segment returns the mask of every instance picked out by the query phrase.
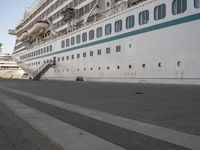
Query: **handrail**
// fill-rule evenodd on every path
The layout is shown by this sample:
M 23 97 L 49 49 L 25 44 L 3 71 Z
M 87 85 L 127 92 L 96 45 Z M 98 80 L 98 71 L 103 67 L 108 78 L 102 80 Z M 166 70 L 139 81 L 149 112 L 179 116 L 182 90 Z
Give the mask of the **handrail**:
M 55 65 L 55 61 L 54 60 L 50 60 L 52 61 L 45 63 L 38 68 L 34 73 L 33 71 L 33 79 L 37 79 L 37 75 L 38 77 L 44 69 L 45 70 L 48 66 L 49 67 L 48 70 L 51 66 Z

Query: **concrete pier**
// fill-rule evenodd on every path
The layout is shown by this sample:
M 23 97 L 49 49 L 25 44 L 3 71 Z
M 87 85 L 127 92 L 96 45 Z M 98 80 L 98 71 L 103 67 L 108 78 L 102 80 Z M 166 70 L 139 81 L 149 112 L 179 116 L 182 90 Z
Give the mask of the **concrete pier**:
M 196 85 L 172 85 L 150 84 L 105 83 L 95 82 L 48 81 L 14 80 L 0 79 L 0 150 L 14 150 L 18 149 L 23 150 L 86 150 L 176 150 L 189 150 L 187 149 L 200 150 L 200 86 Z

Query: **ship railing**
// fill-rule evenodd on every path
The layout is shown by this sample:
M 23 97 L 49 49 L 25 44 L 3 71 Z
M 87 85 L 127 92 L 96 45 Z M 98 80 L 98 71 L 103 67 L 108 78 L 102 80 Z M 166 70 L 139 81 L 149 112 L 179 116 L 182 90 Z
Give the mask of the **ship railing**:
M 50 61 L 45 63 L 38 68 L 33 74 L 33 80 L 39 80 L 42 75 L 47 71 L 49 71 L 47 70 L 53 66 L 55 66 L 55 60 L 50 60 Z

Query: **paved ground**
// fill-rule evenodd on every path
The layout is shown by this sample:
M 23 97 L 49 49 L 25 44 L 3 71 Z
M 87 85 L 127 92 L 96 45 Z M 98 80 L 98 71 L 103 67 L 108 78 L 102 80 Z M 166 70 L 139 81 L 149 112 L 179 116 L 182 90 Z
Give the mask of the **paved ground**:
M 119 149 L 140 150 L 152 150 L 161 149 L 180 150 L 191 149 L 200 150 L 200 86 L 186 85 L 131 84 L 113 83 L 77 82 L 51 81 L 10 80 L 0 79 L 0 104 L 4 109 L 0 109 L 0 122 L 5 122 L 1 120 L 9 120 L 13 125 L 12 129 L 18 132 L 23 132 L 21 139 L 28 139 L 26 144 L 30 147 L 30 150 L 34 149 L 34 145 L 37 149 L 57 149 L 69 149 L 76 150 L 80 149 L 95 150 L 101 149 L 104 150 L 111 149 L 115 150 Z M 35 141 L 28 135 L 26 131 L 14 129 L 15 123 L 11 117 L 6 115 L 5 110 L 12 112 L 15 117 L 21 118 L 21 121 L 25 120 L 26 127 L 32 129 L 33 133 L 37 131 L 37 136 L 44 139 L 42 146 L 36 146 L 37 141 Z M 1 145 L 10 145 L 2 141 L 7 141 L 4 134 L 1 131 L 2 124 L 0 124 L 0 150 L 4 150 Z M 9 139 L 19 135 L 13 131 Z M 4 132 L 7 132 L 6 125 L 4 125 Z M 18 142 L 21 146 L 23 142 Z

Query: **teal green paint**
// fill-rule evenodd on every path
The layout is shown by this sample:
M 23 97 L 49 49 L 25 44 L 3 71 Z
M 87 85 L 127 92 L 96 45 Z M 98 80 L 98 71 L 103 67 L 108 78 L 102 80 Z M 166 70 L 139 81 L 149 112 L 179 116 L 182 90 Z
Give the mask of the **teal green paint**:
M 60 54 L 65 52 L 70 51 L 87 47 L 100 44 L 105 43 L 116 40 L 121 39 L 132 36 L 140 34 L 157 30 L 173 26 L 180 24 L 181 24 L 193 21 L 200 19 L 200 13 L 185 17 L 170 21 L 156 25 L 155 25 L 141 29 L 140 29 L 133 31 L 129 32 L 119 35 L 107 38 L 93 42 L 78 46 L 66 49 L 52 53 L 47 54 L 42 56 L 40 56 L 26 60 L 27 61 L 28 61 L 32 60 L 49 56 L 57 54 Z

